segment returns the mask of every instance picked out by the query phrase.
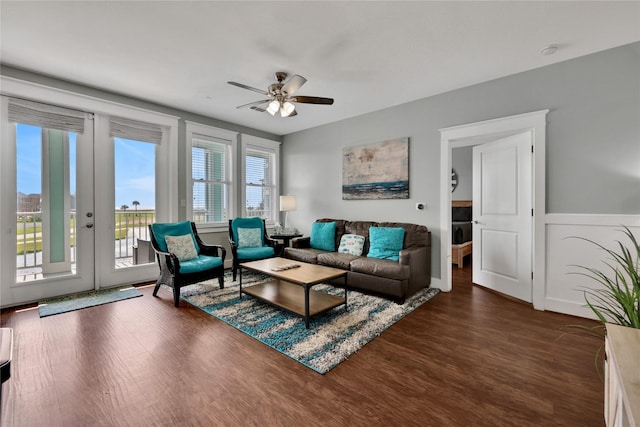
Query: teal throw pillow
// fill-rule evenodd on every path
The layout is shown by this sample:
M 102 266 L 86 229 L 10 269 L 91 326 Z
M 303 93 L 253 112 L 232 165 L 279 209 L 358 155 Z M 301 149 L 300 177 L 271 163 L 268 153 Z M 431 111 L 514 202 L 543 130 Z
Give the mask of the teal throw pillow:
M 335 238 L 336 222 L 314 222 L 312 226 L 310 238 L 310 244 L 312 248 L 328 251 L 335 251 Z
M 238 238 L 238 248 L 254 248 L 262 246 L 262 232 L 261 228 L 237 228 Z
M 405 232 L 404 228 L 380 227 L 371 227 L 369 230 L 370 248 L 367 256 L 371 258 L 390 259 L 388 260 L 399 261 L 399 253 L 403 246 L 403 241 Z
M 192 237 L 197 254 L 201 251 L 194 237 L 190 221 L 181 221 L 183 222 L 171 223 L 155 223 L 151 225 L 151 227 L 159 248 L 163 252 L 167 252 L 166 236 L 180 236 L 188 234 Z

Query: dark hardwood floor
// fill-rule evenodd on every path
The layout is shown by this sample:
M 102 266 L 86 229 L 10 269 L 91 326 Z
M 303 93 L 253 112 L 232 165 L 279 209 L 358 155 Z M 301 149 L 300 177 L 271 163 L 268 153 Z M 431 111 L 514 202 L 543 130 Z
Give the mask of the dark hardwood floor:
M 326 375 L 321 375 L 182 301 L 179 309 L 174 308 L 171 294 L 163 290 L 154 299 L 151 286 L 143 289 L 143 297 L 40 319 L 36 310 L 2 310 L 1 326 L 14 328 L 15 338 L 13 369 L 2 426 L 148 426 L 177 425 L 232 426 L 269 425 L 298 426 L 603 426 L 603 385 L 594 368 L 594 356 L 601 343 L 597 338 L 562 334 L 561 327 L 568 324 L 595 324 L 587 320 L 532 309 L 528 304 L 516 302 L 471 284 L 468 262 L 464 270 L 454 269 L 454 291 L 440 294 L 407 316 Z

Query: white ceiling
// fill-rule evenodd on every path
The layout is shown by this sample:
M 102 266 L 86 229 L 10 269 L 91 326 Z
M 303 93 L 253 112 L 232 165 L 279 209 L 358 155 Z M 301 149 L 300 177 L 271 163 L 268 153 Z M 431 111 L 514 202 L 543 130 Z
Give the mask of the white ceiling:
M 135 2 L 88 1 L 78 2 L 16 2 L 0 1 L 0 60 L 4 64 L 170 106 L 276 134 L 282 135 L 328 123 L 640 40 L 640 2 L 539 1 L 521 2 L 448 1 L 322 2 L 215 2 L 211 1 Z M 261 99 L 262 95 L 226 84 L 230 80 L 265 89 L 273 81 L 273 73 L 280 70 L 306 77 L 308 81 L 296 94 L 336 98 L 333 106 L 298 104 L 298 115 L 289 119 L 234 107 Z M 552 43 L 560 45 L 556 55 L 542 56 L 539 50 Z

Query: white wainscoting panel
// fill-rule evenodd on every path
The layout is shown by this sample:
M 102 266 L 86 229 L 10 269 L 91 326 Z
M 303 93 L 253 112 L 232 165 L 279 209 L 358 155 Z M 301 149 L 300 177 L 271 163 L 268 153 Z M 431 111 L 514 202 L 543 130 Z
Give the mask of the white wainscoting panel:
M 582 271 L 577 265 L 591 267 L 604 271 L 608 268 L 603 262 L 607 256 L 605 252 L 589 242 L 575 238 L 579 236 L 593 241 L 613 250 L 617 245 L 616 240 L 628 245 L 629 241 L 623 231 L 622 225 L 628 226 L 639 240 L 640 238 L 640 215 L 595 215 L 547 214 L 545 218 L 546 226 L 546 275 L 545 310 L 595 319 L 595 315 L 586 305 L 583 291 L 584 287 L 595 288 L 602 286 L 594 280 L 574 273 Z

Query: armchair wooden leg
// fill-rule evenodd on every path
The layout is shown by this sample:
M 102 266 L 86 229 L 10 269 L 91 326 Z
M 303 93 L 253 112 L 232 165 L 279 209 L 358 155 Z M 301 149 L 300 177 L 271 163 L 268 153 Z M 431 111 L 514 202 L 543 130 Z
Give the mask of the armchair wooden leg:
M 237 271 L 238 267 L 234 265 L 232 268 L 232 277 L 234 282 L 236 281 L 237 273 Z
M 158 280 L 155 287 L 152 295 L 155 296 L 157 296 L 158 291 L 161 285 L 161 282 L 159 278 Z
M 219 285 L 220 289 L 224 289 L 224 275 L 218 277 Z
M 180 297 L 180 288 L 174 284 L 173 291 L 174 299 L 174 303 L 175 307 L 179 307 Z
M 157 296 L 157 293 L 159 289 L 162 284 L 166 284 L 169 286 L 173 287 L 173 278 L 166 272 L 162 272 L 157 280 L 156 285 L 153 292 L 153 296 Z

